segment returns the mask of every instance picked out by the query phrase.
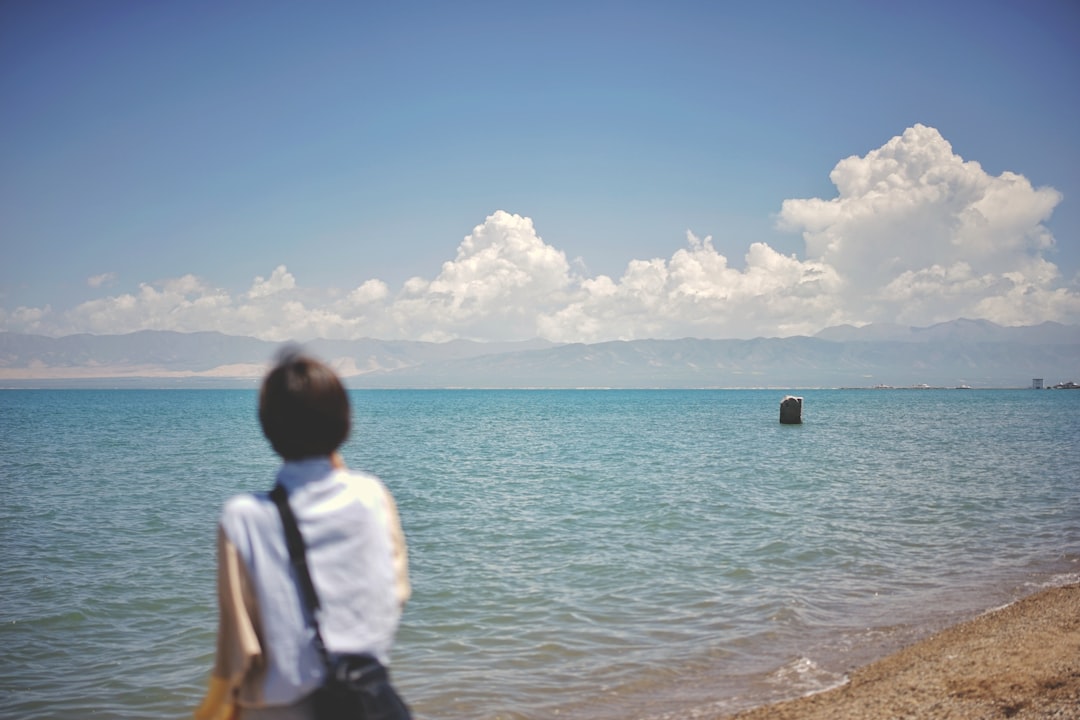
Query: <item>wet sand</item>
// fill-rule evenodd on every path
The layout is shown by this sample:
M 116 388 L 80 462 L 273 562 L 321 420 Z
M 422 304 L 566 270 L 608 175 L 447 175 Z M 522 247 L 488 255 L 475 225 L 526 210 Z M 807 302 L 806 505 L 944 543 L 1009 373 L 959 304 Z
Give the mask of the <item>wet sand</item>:
M 982 614 L 974 619 L 948 629 L 864 667 L 849 671 L 850 682 L 833 690 L 732 715 L 713 716 L 743 720 L 881 720 L 893 718 L 947 718 L 952 720 L 1012 718 L 1080 719 L 1080 583 L 1038 592 L 1006 607 Z

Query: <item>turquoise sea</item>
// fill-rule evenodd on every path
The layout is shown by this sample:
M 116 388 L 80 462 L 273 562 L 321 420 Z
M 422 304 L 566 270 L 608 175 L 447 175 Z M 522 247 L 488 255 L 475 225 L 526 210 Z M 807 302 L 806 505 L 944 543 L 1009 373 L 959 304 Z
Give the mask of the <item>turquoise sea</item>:
M 1076 580 L 1080 571 L 1080 392 L 1017 390 L 806 390 L 803 425 L 778 424 L 781 391 L 447 391 L 354 391 L 355 430 L 343 453 L 348 464 L 382 476 L 398 500 L 409 544 L 414 596 L 406 611 L 394 655 L 393 676 L 420 718 L 683 718 L 699 709 L 732 710 L 841 683 L 846 671 L 945 625 L 1047 586 Z M 212 661 L 215 634 L 214 543 L 216 517 L 229 494 L 270 487 L 277 463 L 257 428 L 253 390 L 13 390 L 0 392 L 0 593 L 0 718 L 187 718 L 202 693 Z

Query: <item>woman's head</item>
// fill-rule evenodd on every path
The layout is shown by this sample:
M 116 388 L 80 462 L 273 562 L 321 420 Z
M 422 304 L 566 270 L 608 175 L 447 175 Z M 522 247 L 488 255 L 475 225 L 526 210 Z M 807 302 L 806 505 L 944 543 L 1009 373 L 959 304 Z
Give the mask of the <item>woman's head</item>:
M 329 367 L 319 361 L 304 355 L 295 348 L 288 348 L 279 355 L 277 364 L 264 379 L 259 397 L 259 418 L 264 433 L 274 449 L 284 460 L 297 460 L 310 457 L 329 456 L 339 448 L 349 434 L 351 419 L 348 397 L 338 377 Z

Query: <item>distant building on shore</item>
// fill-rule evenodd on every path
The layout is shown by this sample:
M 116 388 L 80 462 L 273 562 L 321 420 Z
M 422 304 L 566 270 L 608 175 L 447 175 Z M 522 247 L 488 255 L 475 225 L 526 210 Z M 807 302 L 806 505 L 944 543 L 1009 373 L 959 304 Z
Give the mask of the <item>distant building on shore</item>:
M 1044 378 L 1034 378 L 1032 381 L 1032 389 L 1036 389 L 1039 390 L 1044 389 Z

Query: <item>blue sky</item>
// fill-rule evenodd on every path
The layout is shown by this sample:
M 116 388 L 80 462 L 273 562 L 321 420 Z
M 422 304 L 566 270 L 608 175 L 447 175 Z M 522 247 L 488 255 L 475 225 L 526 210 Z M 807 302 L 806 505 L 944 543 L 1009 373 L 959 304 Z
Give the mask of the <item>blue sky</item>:
M 487 3 L 77 2 L 10 0 L 0 5 L 0 329 L 48 334 L 128 332 L 139 329 L 213 330 L 278 339 L 322 336 L 500 340 L 540 336 L 562 341 L 644 337 L 802 335 L 840 322 L 925 324 L 967 315 L 1013 324 L 1051 320 L 1080 323 L 1080 21 L 1080 6 L 1070 0 L 968 3 Z

